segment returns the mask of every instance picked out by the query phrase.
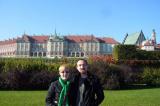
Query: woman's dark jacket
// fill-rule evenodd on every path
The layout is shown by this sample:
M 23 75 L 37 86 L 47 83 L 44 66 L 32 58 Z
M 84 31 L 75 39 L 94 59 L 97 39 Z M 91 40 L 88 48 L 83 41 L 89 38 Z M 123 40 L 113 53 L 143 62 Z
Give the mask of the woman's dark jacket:
M 104 97 L 104 95 L 103 90 L 98 78 L 95 76 L 88 73 L 88 76 L 84 81 L 85 88 L 83 96 L 83 104 L 84 102 L 83 106 L 97 106 L 103 101 Z M 72 89 L 71 96 L 73 101 L 73 105 L 76 106 L 77 93 L 79 89 L 79 84 L 80 74 L 76 74 L 78 75 L 75 75 L 74 80 L 73 78 Z
M 62 89 L 62 87 L 58 80 L 57 80 L 53 82 L 52 82 L 48 90 L 48 93 L 46 97 L 46 106 L 58 106 L 58 102 L 59 98 L 58 100 L 61 91 Z M 70 86 L 68 92 L 66 96 L 68 96 L 69 102 L 69 106 L 73 106 L 71 105 L 72 101 L 70 95 L 70 93 L 69 93 L 71 89 L 70 90 Z M 66 105 L 64 104 L 63 104 L 64 106 Z

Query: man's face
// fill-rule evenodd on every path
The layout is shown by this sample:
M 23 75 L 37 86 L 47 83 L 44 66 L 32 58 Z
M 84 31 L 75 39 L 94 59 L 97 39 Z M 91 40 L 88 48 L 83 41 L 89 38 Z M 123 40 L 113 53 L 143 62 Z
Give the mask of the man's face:
M 79 60 L 77 63 L 77 70 L 82 74 L 87 74 L 87 68 L 88 66 L 84 60 Z

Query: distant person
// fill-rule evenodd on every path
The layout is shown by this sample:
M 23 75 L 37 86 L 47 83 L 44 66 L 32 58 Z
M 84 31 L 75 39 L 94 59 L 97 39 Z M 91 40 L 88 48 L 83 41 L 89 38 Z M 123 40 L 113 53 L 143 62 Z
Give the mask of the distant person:
M 76 68 L 77 68 L 78 72 L 78 74 L 74 76 L 73 81 L 72 95 L 73 101 L 74 106 L 96 106 L 100 105 L 104 98 L 104 93 L 101 85 L 100 82 L 96 76 L 91 74 L 91 73 L 88 72 L 88 62 L 86 60 L 82 59 L 78 60 Z
M 70 73 L 69 68 L 65 65 L 61 65 L 59 68 L 59 75 L 60 75 L 59 79 L 51 83 L 50 87 L 49 87 L 46 99 L 46 106 L 71 106 L 71 103 L 69 95 L 70 95 L 69 93 L 70 85 L 70 81 L 68 80 L 69 78 Z

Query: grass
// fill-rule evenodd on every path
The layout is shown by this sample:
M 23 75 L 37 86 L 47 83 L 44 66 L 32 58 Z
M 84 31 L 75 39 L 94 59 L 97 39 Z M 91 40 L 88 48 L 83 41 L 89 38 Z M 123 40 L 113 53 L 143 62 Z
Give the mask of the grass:
M 102 106 L 160 106 L 160 88 L 154 88 L 156 89 L 151 88 L 153 89 L 144 89 L 130 90 L 126 90 L 110 91 L 105 91 L 105 99 L 101 105 Z
M 154 89 L 149 89 L 131 90 L 119 90 L 115 91 L 107 90 L 109 91 L 104 91 L 105 93 L 105 98 L 101 106 L 160 106 L 160 88 L 156 88 Z M 0 106 L 45 106 L 45 101 L 46 93 L 48 92 L 44 91 L 0 91 Z
M 0 106 L 45 106 L 45 101 L 46 91 L 0 91 Z

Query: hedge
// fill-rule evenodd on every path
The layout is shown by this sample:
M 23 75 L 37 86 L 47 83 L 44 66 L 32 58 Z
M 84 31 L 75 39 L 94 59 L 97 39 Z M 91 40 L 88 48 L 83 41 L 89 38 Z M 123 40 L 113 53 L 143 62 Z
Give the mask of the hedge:
M 70 63 L 70 59 L 65 58 L 65 61 L 64 59 L 56 61 L 52 61 L 45 59 L 46 60 L 40 59 L 0 59 L 0 89 L 24 90 L 47 89 L 51 82 L 57 79 L 59 75 L 58 74 L 58 69 L 60 65 L 61 64 L 66 63 L 69 65 L 71 72 L 71 76 L 78 72 L 77 71 L 75 67 L 75 62 L 76 64 L 77 59 L 73 59 Z M 100 80 L 101 84 L 103 85 L 104 89 L 120 89 L 124 88 L 129 85 L 134 84 L 147 84 L 153 86 L 159 86 L 159 71 L 160 67 L 158 62 L 155 66 L 153 64 L 156 62 L 153 62 L 152 67 L 149 67 L 149 62 L 147 61 L 141 61 L 141 63 L 147 64 L 145 63 L 147 62 L 148 64 L 146 69 L 144 64 L 142 67 L 135 62 L 129 60 L 121 62 L 122 63 L 116 64 L 115 64 L 111 58 L 111 56 L 106 57 L 102 56 L 103 57 L 93 58 L 92 57 L 88 58 L 89 64 L 89 71 L 94 74 L 97 75 Z M 132 64 L 133 65 L 128 65 L 128 64 Z M 129 63 L 126 62 L 128 61 Z

